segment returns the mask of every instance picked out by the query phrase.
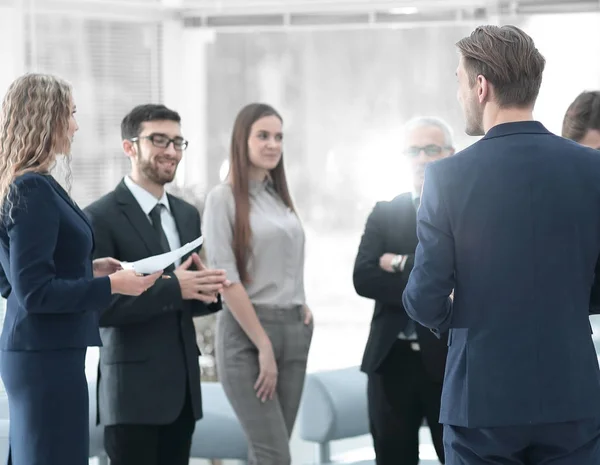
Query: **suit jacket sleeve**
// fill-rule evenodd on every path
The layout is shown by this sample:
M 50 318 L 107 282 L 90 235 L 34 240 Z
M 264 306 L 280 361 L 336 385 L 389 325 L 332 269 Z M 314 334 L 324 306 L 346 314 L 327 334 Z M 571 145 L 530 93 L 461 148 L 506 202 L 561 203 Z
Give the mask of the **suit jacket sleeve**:
M 12 290 L 3 268 L 0 265 L 0 294 L 2 298 L 7 299 L 9 296 Z
M 417 234 L 419 242 L 415 254 L 415 263 L 403 296 L 404 306 L 409 316 L 422 325 L 429 328 L 438 336 L 449 329 L 452 316 L 453 302 L 449 297 L 455 285 L 454 273 L 455 267 L 454 242 L 444 195 L 441 190 L 435 165 L 429 165 L 426 171 L 420 207 L 417 216 Z
M 382 269 L 379 264 L 380 257 L 390 251 L 385 249 L 385 236 L 389 233 L 387 230 L 388 212 L 386 208 L 387 203 L 380 202 L 376 204 L 367 220 L 364 232 L 362 236 L 354 266 L 353 277 L 354 288 L 360 296 L 376 300 L 386 304 L 398 306 L 402 305 L 402 294 L 410 274 L 414 259 L 413 254 L 408 257 L 404 271 L 397 273 L 389 273 Z
M 600 314 L 600 257 L 599 257 L 596 265 L 595 272 L 594 281 L 592 286 L 590 303 L 590 307 L 589 314 Z
M 10 270 L 8 274 L 11 278 L 12 291 L 20 305 L 28 312 L 46 314 L 69 313 L 77 313 L 89 311 L 97 311 L 107 305 L 111 297 L 111 285 L 108 277 L 70 279 L 58 278 L 54 259 L 60 226 L 59 220 L 60 216 L 53 189 L 45 179 L 29 176 L 16 182 L 16 189 L 11 195 L 15 201 L 12 211 L 12 218 L 5 218 L 9 240 Z

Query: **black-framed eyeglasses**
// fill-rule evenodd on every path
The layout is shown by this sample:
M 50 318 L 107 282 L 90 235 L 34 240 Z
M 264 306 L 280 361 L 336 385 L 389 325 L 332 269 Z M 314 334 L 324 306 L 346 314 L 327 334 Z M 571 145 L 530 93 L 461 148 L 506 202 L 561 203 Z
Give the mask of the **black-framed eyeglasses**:
M 412 158 L 419 156 L 420 152 L 424 152 L 426 156 L 431 157 L 438 156 L 445 150 L 450 150 L 453 148 L 449 146 L 440 146 L 436 144 L 431 144 L 424 146 L 412 146 L 407 148 L 404 152 L 405 155 Z
M 137 142 L 142 139 L 149 140 L 154 147 L 166 149 L 172 143 L 175 150 L 180 151 L 186 150 L 188 146 L 188 141 L 181 137 L 170 138 L 164 134 L 154 133 L 146 136 L 135 137 L 129 140 L 132 142 Z

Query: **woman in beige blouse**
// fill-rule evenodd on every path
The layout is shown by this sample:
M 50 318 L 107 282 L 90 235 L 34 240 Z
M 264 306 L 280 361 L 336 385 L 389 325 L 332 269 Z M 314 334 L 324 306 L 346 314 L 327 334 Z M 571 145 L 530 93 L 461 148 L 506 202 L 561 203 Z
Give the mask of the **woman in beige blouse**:
M 288 189 L 282 155 L 282 118 L 273 108 L 264 104 L 250 104 L 242 109 L 236 119 L 231 140 L 230 169 L 227 181 L 215 187 L 207 196 L 203 222 L 206 254 L 211 266 L 226 270 L 231 285 L 223 291 L 224 309 L 217 318 L 216 357 L 219 376 L 230 402 L 244 429 L 249 441 L 249 464 L 284 465 L 291 463 L 289 441 L 301 398 L 313 328 L 312 315 L 305 302 L 304 283 L 304 231 L 297 215 Z

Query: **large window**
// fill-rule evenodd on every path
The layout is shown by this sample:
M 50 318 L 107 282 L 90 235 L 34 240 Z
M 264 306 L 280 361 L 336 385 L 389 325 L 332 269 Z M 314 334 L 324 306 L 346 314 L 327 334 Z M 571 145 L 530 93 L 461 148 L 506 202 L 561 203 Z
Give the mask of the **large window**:
M 73 189 L 72 194 L 78 203 L 84 206 L 113 188 L 129 168 L 129 162 L 122 152 L 120 145 L 120 121 L 133 106 L 159 100 L 159 48 L 160 26 L 155 23 L 137 23 L 52 15 L 34 15 L 33 20 L 26 22 L 27 35 L 26 68 L 30 71 L 54 73 L 70 81 L 74 88 L 74 96 L 77 107 L 77 117 L 80 129 L 76 135 L 72 153 Z
M 472 25 L 391 30 L 366 30 L 217 33 L 216 40 L 209 47 L 207 70 L 208 74 L 209 142 L 208 178 L 210 187 L 219 181 L 219 170 L 227 156 L 231 128 L 237 111 L 249 101 L 265 101 L 273 105 L 284 115 L 285 153 L 291 187 L 308 234 L 306 282 L 308 300 L 315 314 L 316 324 L 309 369 L 320 369 L 359 364 L 369 328 L 373 303 L 355 295 L 352 283 L 353 263 L 366 218 L 376 201 L 387 199 L 409 189 L 408 175 L 400 161 L 400 129 L 403 122 L 416 115 L 436 115 L 448 121 L 454 129 L 458 148 L 464 148 L 476 140 L 466 136 L 456 94 L 455 70 L 458 61 L 454 43 L 472 30 Z M 558 132 L 568 103 L 584 88 L 600 88 L 600 27 L 600 14 L 574 14 L 524 18 L 514 21 L 532 34 L 548 63 L 536 115 L 549 129 Z

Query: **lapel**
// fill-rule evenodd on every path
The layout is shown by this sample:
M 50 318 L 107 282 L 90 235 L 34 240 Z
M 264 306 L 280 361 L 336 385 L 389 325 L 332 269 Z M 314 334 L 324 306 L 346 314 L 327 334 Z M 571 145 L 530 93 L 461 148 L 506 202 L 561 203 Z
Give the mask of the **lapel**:
M 87 217 L 84 212 L 80 209 L 74 201 L 60 184 L 53 176 L 49 175 L 48 177 L 50 180 L 50 184 L 52 187 L 63 199 L 82 219 L 88 226 L 92 231 L 92 227 Z
M 115 190 L 115 195 L 119 207 L 148 250 L 151 255 L 157 255 L 163 253 L 159 239 L 148 218 L 133 195 L 122 180 L 117 186 Z
M 179 234 L 180 240 L 182 246 L 196 239 L 195 232 L 192 224 L 193 216 L 186 212 L 185 204 L 176 197 L 169 194 L 167 194 L 170 209 L 174 219 Z M 183 263 L 191 253 L 181 258 Z
M 390 202 L 388 212 L 388 228 L 387 226 L 389 244 L 391 244 L 390 251 L 405 254 L 413 254 L 418 241 L 416 233 L 416 211 L 411 193 L 406 193 Z

